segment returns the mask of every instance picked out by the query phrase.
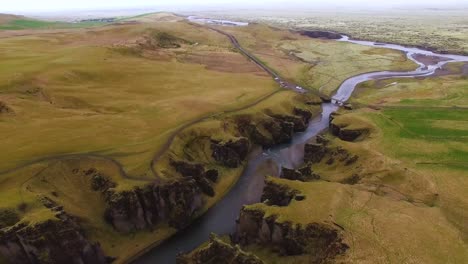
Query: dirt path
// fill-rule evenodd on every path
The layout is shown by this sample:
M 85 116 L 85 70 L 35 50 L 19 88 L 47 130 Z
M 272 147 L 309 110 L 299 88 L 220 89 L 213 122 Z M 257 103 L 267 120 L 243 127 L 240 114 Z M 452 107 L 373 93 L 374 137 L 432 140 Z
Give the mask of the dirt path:
M 256 105 L 271 97 L 278 92 L 282 90 L 279 89 L 249 104 L 235 109 L 229 110 L 224 111 L 220 113 L 212 114 L 196 119 L 190 122 L 183 125 L 179 128 L 173 133 L 171 134 L 169 138 L 164 145 L 155 155 L 151 163 L 151 169 L 154 175 L 158 178 L 158 175 L 155 169 L 155 165 L 167 151 L 170 147 L 175 139 L 179 134 L 179 133 L 188 128 L 194 125 L 207 120 L 214 117 L 226 114 L 233 113 L 247 109 Z
M 191 121 L 181 126 L 171 134 L 166 142 L 155 154 L 150 164 L 150 169 L 156 180 L 161 179 L 155 169 L 156 164 L 169 149 L 176 137 L 184 130 L 198 123 L 205 121 L 210 118 L 213 118 L 217 116 L 236 112 L 244 110 L 254 106 L 273 96 L 273 95 L 282 90 L 278 89 L 269 94 L 266 95 L 253 102 L 238 108 L 224 111 L 219 113 L 211 114 L 207 115 Z M 113 158 L 97 155 L 93 153 L 83 153 L 81 154 L 69 154 L 45 157 L 33 160 L 20 165 L 14 168 L 2 171 L 0 171 L 0 175 L 1 175 L 13 172 L 41 162 L 48 162 L 80 157 L 87 158 L 95 158 L 109 161 L 118 166 L 122 177 L 128 179 L 142 181 L 148 181 L 148 180 L 128 175 L 125 171 L 122 164 Z M 242 48 L 234 37 L 220 30 L 212 29 L 230 38 L 233 45 L 252 61 L 259 66 L 269 74 L 275 78 L 277 78 L 275 73 L 256 59 Z M 295 88 L 291 90 L 300 91 Z
M 211 114 L 199 118 L 182 125 L 171 134 L 166 142 L 155 154 L 150 164 L 150 170 L 157 181 L 161 179 L 154 167 L 157 163 L 169 149 L 175 139 L 181 132 L 190 127 L 211 118 L 222 115 L 241 111 L 247 109 L 256 105 L 271 97 L 283 89 L 278 89 L 271 93 L 264 96 L 253 102 L 238 108 L 224 111 L 219 113 Z M 109 161 L 118 166 L 122 177 L 128 179 L 142 181 L 149 181 L 147 180 L 131 176 L 126 173 L 122 164 L 113 158 L 102 156 L 91 153 L 84 153 L 82 154 L 70 154 L 54 156 L 36 159 L 11 169 L 0 171 L 0 175 L 16 171 L 40 162 L 48 162 L 78 157 L 97 158 Z M 302 89 L 298 89 L 296 84 L 285 81 L 277 74 L 249 52 L 242 47 L 234 36 L 219 29 L 210 27 L 206 27 L 229 38 L 234 47 L 240 51 L 245 56 L 271 76 L 272 76 L 281 88 L 289 89 L 299 93 L 305 93 L 306 91 Z M 317 95 L 323 98 L 327 98 L 328 97 L 316 91 Z M 203 26 L 198 24 L 190 23 L 195 26 Z

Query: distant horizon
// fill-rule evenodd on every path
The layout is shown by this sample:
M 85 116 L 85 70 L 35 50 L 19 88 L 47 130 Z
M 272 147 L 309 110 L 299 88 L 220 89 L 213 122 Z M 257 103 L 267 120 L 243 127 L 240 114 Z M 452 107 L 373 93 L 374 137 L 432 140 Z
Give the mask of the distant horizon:
M 167 1 L 163 1 L 157 4 L 148 3 L 144 0 L 133 0 L 131 5 L 128 0 L 118 0 L 110 4 L 94 3 L 95 1 L 87 0 L 65 4 L 61 1 L 51 0 L 43 0 L 39 6 L 35 1 L 25 0 L 18 0 L 13 3 L 2 4 L 0 7 L 0 13 L 6 14 L 29 15 L 67 14 L 81 12 L 100 12 L 107 11 L 116 12 L 120 11 L 165 12 L 212 11 L 220 11 L 259 10 L 266 11 L 289 10 L 293 11 L 298 10 L 334 10 L 339 11 L 343 9 L 350 10 L 375 11 L 376 10 L 418 9 L 427 10 L 433 9 L 448 10 L 457 10 L 468 9 L 468 2 L 464 3 L 454 0 L 446 0 L 441 5 L 440 1 L 430 0 L 423 1 L 421 0 L 393 1 L 392 3 L 378 3 L 368 0 L 353 0 L 349 1 L 337 0 L 329 0 L 326 4 L 318 2 L 301 0 L 279 1 L 263 1 L 252 3 L 251 1 L 241 0 L 235 2 L 223 0 L 217 1 L 210 0 L 206 1 L 179 0 Z

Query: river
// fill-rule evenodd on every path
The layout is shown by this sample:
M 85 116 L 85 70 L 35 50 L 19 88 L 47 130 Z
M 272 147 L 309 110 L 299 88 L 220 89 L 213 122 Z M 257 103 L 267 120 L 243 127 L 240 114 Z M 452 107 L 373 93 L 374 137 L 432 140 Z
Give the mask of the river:
M 209 239 L 210 232 L 222 235 L 232 233 L 235 229 L 237 219 L 242 206 L 259 202 L 263 188 L 265 171 L 274 176 L 279 176 L 281 166 L 295 168 L 303 164 L 304 144 L 318 134 L 328 128 L 330 114 L 338 109 L 339 105 L 347 101 L 351 96 L 356 86 L 364 81 L 400 77 L 408 78 L 432 75 L 447 62 L 459 61 L 468 62 L 468 56 L 444 54 L 438 54 L 417 48 L 366 41 L 351 40 L 347 35 L 342 38 L 336 41 L 347 42 L 361 45 L 398 50 L 406 53 L 407 57 L 419 65 L 416 70 L 408 72 L 398 72 L 384 71 L 361 74 L 350 78 L 344 81 L 332 98 L 332 103 L 322 103 L 322 114 L 311 121 L 306 131 L 294 135 L 292 142 L 266 150 L 254 152 L 250 157 L 249 161 L 240 179 L 227 195 L 205 214 L 194 222 L 187 228 L 142 256 L 133 263 L 140 264 L 161 263 L 168 264 L 175 263 L 176 255 L 181 252 L 189 252 Z M 417 54 L 438 57 L 443 61 L 437 61 L 433 64 L 420 62 L 417 58 Z M 243 25 L 238 22 L 222 20 L 225 25 Z

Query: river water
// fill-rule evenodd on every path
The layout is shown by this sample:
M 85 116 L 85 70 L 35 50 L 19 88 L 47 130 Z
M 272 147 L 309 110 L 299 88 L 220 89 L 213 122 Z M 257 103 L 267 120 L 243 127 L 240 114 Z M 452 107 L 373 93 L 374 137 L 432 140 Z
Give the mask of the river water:
M 341 104 L 348 100 L 359 83 L 370 80 L 385 79 L 395 77 L 402 77 L 406 78 L 432 75 L 447 62 L 460 61 L 468 62 L 468 57 L 464 56 L 445 54 L 438 54 L 417 48 L 405 47 L 399 45 L 378 43 L 363 41 L 351 40 L 346 35 L 342 39 L 336 41 L 347 42 L 361 45 L 398 50 L 406 53 L 407 57 L 419 65 L 416 70 L 408 72 L 398 72 L 384 71 L 361 74 L 350 78 L 344 81 L 332 98 L 332 103 L 323 103 L 321 115 L 312 120 L 305 132 L 295 134 L 292 141 L 288 144 L 280 145 L 270 149 L 254 152 L 250 158 L 248 164 L 239 180 L 227 195 L 204 215 L 198 219 L 187 228 L 142 256 L 133 263 L 140 264 L 153 264 L 157 263 L 166 264 L 175 263 L 176 255 L 181 252 L 189 252 L 209 239 L 210 232 L 222 235 L 232 233 L 235 229 L 237 219 L 242 206 L 259 202 L 264 187 L 264 175 L 279 176 L 281 167 L 296 168 L 302 164 L 304 153 L 304 146 L 306 142 L 324 130 L 328 128 L 330 114 L 337 110 Z M 439 57 L 446 60 L 438 62 L 433 65 L 426 65 L 415 58 L 416 54 Z M 227 21 L 231 24 L 239 22 Z

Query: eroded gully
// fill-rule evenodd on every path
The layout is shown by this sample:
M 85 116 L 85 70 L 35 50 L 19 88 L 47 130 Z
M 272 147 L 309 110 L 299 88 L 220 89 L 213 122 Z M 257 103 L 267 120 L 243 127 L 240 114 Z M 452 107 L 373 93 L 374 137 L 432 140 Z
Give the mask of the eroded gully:
M 419 66 L 416 70 L 408 72 L 400 72 L 384 71 L 361 74 L 350 78 L 344 81 L 332 98 L 332 103 L 323 103 L 321 115 L 313 119 L 305 132 L 295 134 L 292 141 L 288 144 L 280 145 L 270 149 L 254 151 L 251 155 L 248 163 L 239 180 L 225 197 L 187 228 L 157 247 L 138 258 L 134 263 L 142 264 L 157 263 L 175 263 L 177 253 L 191 251 L 199 245 L 208 240 L 210 233 L 222 234 L 231 234 L 235 229 L 236 221 L 242 206 L 259 202 L 263 188 L 265 175 L 279 176 L 281 167 L 297 168 L 303 163 L 304 147 L 306 142 L 324 130 L 328 128 L 330 114 L 338 109 L 340 105 L 348 100 L 359 83 L 370 80 L 378 80 L 396 77 L 408 78 L 432 75 L 445 64 L 449 62 L 459 61 L 468 62 L 468 56 L 444 54 L 438 54 L 417 48 L 405 47 L 399 45 L 378 43 L 363 41 L 352 40 L 343 35 L 343 38 L 337 41 L 397 50 L 404 52 L 410 60 L 414 61 Z M 425 64 L 417 60 L 416 54 L 441 58 L 434 63 Z

